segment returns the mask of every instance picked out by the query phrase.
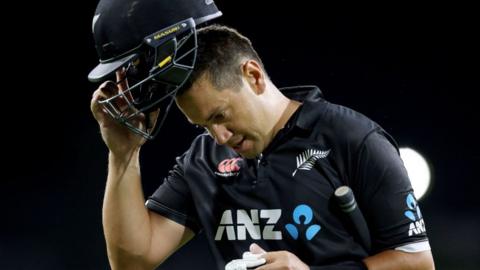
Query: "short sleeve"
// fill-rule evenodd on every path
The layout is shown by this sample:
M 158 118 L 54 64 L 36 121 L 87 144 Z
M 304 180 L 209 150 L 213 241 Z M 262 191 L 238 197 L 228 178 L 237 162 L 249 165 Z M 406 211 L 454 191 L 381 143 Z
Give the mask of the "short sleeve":
M 153 195 L 149 197 L 145 204 L 148 209 L 166 217 L 178 223 L 186 226 L 193 230 L 197 234 L 201 228 L 198 221 L 198 216 L 193 201 L 189 187 L 184 177 L 186 158 L 188 156 L 188 152 L 187 152 L 181 156 L 176 158 L 176 163 L 163 182 L 153 194 Z
M 423 218 L 419 207 L 414 195 L 408 175 L 394 142 L 388 134 L 381 130 L 377 130 L 367 135 L 360 147 L 357 162 L 356 171 L 352 187 L 359 206 L 365 217 L 368 224 L 372 240 L 372 251 L 377 252 L 387 249 L 391 249 L 411 243 L 428 241 Z

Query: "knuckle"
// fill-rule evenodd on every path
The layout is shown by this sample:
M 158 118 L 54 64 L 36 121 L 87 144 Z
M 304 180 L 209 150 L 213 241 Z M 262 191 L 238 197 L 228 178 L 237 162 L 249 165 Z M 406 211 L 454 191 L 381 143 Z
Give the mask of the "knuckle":
M 107 81 L 98 87 L 98 89 L 99 91 L 106 94 L 112 94 L 118 91 L 118 87 L 117 86 L 114 82 L 110 81 Z
M 97 101 L 101 99 L 103 96 L 104 98 L 104 94 L 98 90 L 93 93 L 91 102 L 93 103 L 97 103 Z

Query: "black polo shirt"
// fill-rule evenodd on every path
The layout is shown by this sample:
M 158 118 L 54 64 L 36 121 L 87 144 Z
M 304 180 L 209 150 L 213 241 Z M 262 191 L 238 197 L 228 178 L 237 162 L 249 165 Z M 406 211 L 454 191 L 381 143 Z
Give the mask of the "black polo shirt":
M 189 150 L 177 159 L 177 163 L 163 183 L 147 201 L 146 205 L 149 209 L 188 227 L 196 232 L 203 230 L 221 270 L 229 260 L 241 258 L 242 254 L 254 241 L 267 251 L 286 250 L 296 254 L 302 261 L 311 266 L 338 265 L 339 269 L 355 269 L 355 263 L 368 255 L 407 244 L 426 240 L 424 224 L 405 169 L 393 140 L 380 126 L 363 115 L 348 108 L 327 102 L 317 87 L 296 87 L 281 90 L 286 95 L 303 103 L 258 159 L 245 159 L 226 146 L 219 145 L 207 134 L 200 135 L 193 142 Z M 369 253 L 357 242 L 351 225 L 338 209 L 332 199 L 333 191 L 343 184 L 351 187 L 368 224 L 372 240 L 372 249 Z

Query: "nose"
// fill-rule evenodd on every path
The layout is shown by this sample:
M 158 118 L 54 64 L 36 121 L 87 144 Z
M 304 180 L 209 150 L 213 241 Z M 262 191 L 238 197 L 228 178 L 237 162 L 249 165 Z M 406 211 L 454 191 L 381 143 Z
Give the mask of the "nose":
M 231 137 L 232 137 L 233 133 L 227 129 L 224 125 L 212 124 L 210 132 L 211 134 L 218 144 L 223 145 L 227 143 Z

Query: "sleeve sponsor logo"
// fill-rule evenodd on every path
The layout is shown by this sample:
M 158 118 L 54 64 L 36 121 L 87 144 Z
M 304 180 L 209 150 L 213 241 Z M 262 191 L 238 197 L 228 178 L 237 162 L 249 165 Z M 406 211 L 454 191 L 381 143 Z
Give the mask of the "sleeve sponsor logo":
M 404 212 L 404 215 L 411 221 L 412 221 L 409 226 L 408 235 L 409 236 L 417 235 L 426 232 L 425 224 L 419 207 L 417 202 L 415 198 L 412 193 L 411 193 L 407 195 L 406 200 L 406 204 L 408 208 L 409 209 Z

